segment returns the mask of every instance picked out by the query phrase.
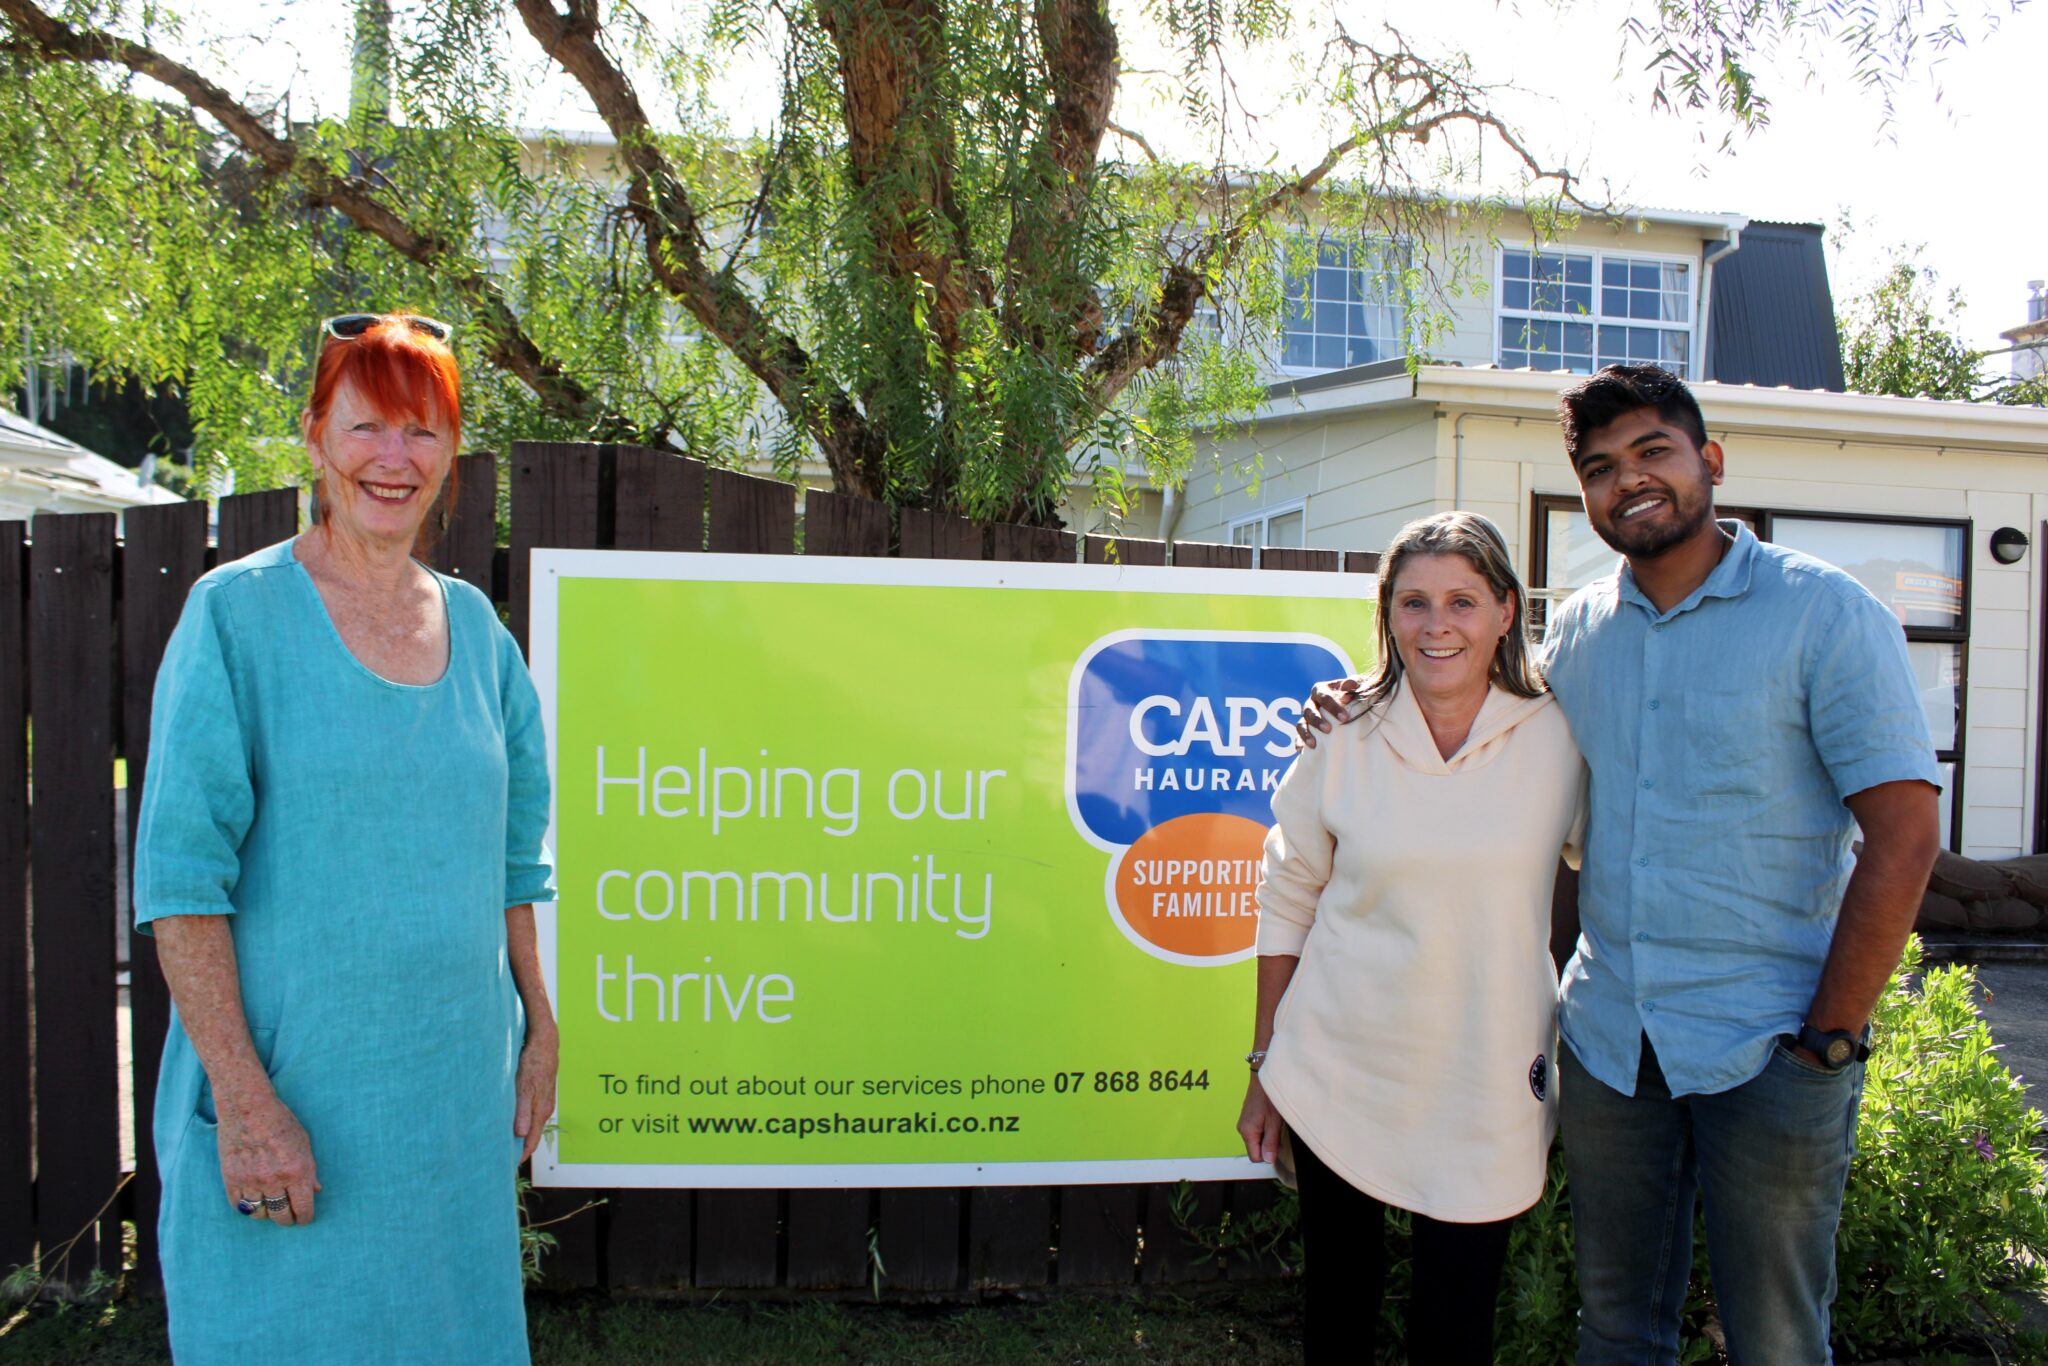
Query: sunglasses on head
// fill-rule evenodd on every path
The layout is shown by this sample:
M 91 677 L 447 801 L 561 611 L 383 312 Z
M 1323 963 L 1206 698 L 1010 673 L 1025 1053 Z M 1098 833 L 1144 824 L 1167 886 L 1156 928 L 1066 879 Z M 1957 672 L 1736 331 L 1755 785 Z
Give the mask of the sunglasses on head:
M 445 322 L 421 316 L 404 314 L 349 313 L 326 318 L 321 322 L 321 329 L 327 335 L 338 340 L 350 340 L 360 337 L 376 325 L 388 321 L 402 321 L 413 330 L 445 343 L 452 334 L 452 326 Z

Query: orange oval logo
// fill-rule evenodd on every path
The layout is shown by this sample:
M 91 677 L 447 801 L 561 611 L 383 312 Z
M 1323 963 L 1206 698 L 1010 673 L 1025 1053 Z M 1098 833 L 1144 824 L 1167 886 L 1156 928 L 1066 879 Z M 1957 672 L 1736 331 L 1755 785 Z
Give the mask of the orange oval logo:
M 1119 857 L 1112 876 L 1113 897 L 1126 934 L 1153 955 L 1178 962 L 1232 959 L 1247 955 L 1255 945 L 1257 914 L 1255 891 L 1266 826 L 1238 815 L 1195 813 L 1173 818 L 1147 831 Z

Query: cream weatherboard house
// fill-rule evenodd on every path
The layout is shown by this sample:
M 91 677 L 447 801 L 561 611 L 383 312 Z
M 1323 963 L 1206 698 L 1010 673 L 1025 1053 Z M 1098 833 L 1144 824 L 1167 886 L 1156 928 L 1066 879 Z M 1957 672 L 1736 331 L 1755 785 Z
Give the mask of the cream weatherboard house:
M 1560 240 L 1538 244 L 1505 229 L 1494 251 L 1491 286 L 1456 298 L 1457 327 L 1428 363 L 1409 365 L 1393 324 L 1352 300 L 1377 297 L 1380 285 L 1337 260 L 1289 290 L 1307 300 L 1283 358 L 1319 359 L 1340 358 L 1323 336 L 1336 332 L 1348 363 L 1359 328 L 1378 357 L 1361 364 L 1285 366 L 1247 421 L 1209 434 L 1205 459 L 1180 493 L 1159 496 L 1157 533 L 1175 540 L 1376 552 L 1406 520 L 1434 511 L 1465 507 L 1498 523 L 1541 606 L 1612 570 L 1617 557 L 1591 534 L 1556 432 L 1556 396 L 1577 375 L 1619 358 L 1661 363 L 1692 381 L 1712 434 L 1728 452 L 1718 504 L 1767 539 L 1812 553 L 1853 573 L 1899 615 L 1923 693 L 1931 735 L 1949 782 L 1942 807 L 1951 847 L 1983 858 L 2044 850 L 2043 540 L 2048 540 L 2048 413 L 2039 409 L 1845 394 L 1819 229 L 1712 215 L 1654 214 L 1581 226 Z
M 1419 245 L 1331 234 L 1318 243 L 1316 265 L 1286 275 L 1289 316 L 1266 363 L 1271 380 L 1263 403 L 1242 422 L 1209 432 L 1183 489 L 1150 488 L 1141 469 L 1125 472 L 1136 506 L 1114 523 L 1076 486 L 1066 512 L 1072 530 L 1189 541 L 1378 552 L 1402 523 L 1431 511 L 1470 507 L 1496 520 L 1540 600 L 1555 600 L 1613 568 L 1614 556 L 1590 534 L 1556 434 L 1555 399 L 1572 378 L 1616 359 L 1663 364 L 1692 382 L 1729 465 L 1719 503 L 1769 539 L 1808 551 L 1852 571 L 1899 613 L 1923 690 L 1933 742 L 1950 777 L 1943 808 L 1952 847 L 1980 857 L 2048 850 L 2042 634 L 2048 509 L 2048 411 L 1846 394 L 1820 228 L 1721 213 L 1645 210 L 1581 221 L 1545 236 L 1528 215 L 1453 217 L 1442 257 L 1478 263 L 1444 303 L 1450 324 L 1433 332 L 1426 361 L 1410 364 L 1416 322 L 1401 303 L 1400 272 L 1423 251 Z M 603 135 L 559 138 L 576 174 L 617 183 L 615 148 Z M 822 463 L 796 471 L 802 484 L 830 482 Z

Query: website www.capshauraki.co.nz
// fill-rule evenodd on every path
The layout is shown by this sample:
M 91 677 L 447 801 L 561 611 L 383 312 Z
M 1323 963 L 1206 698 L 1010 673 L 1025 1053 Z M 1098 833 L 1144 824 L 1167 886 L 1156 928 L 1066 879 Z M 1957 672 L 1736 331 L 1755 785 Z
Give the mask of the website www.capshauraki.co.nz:
M 932 1111 L 911 1115 L 851 1115 L 836 1113 L 818 1116 L 689 1116 L 684 1123 L 692 1135 L 755 1134 L 802 1139 L 825 1136 L 988 1133 L 1013 1134 L 1020 1131 L 1019 1115 L 942 1115 Z

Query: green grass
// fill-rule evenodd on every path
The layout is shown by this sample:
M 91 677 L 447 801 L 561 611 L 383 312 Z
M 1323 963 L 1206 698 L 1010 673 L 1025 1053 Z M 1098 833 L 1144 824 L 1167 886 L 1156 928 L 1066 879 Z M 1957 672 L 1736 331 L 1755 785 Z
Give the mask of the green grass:
M 1041 1301 L 959 1307 L 857 1303 L 685 1302 L 607 1297 L 599 1294 L 529 1296 L 529 1325 L 536 1364 L 633 1366 L 637 1363 L 941 1363 L 976 1366 L 1010 1363 L 1278 1363 L 1298 1361 L 1298 1296 L 1293 1286 L 1265 1284 L 1186 1294 L 1163 1290 L 1117 1295 L 1058 1294 Z M 124 1299 L 100 1306 L 38 1307 L 0 1321 L 0 1362 L 103 1366 L 169 1362 L 162 1302 Z

